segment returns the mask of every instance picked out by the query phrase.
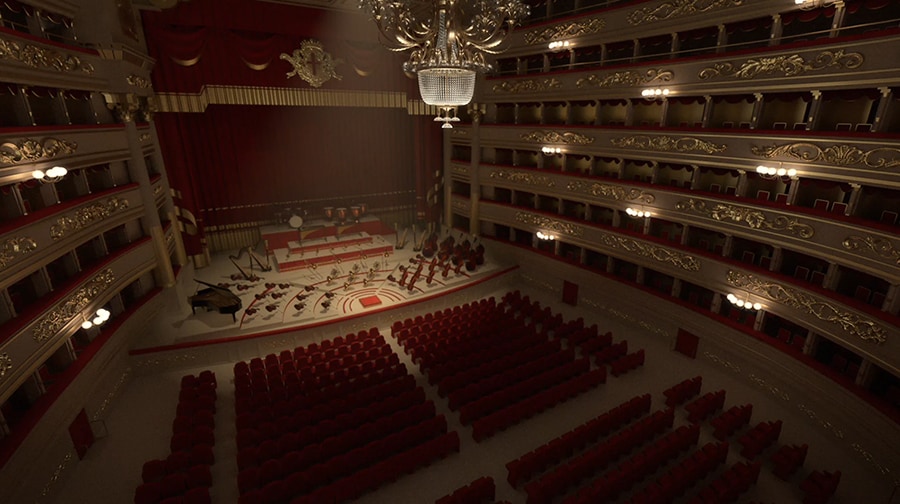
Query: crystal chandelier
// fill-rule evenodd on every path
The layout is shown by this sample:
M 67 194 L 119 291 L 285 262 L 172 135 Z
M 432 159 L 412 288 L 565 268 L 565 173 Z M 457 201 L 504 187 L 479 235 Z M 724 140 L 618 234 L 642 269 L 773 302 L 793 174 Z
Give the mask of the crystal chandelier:
M 491 66 L 485 62 L 485 54 L 499 54 L 498 47 L 516 24 L 528 16 L 529 8 L 518 0 L 360 0 L 360 6 L 374 21 L 392 51 L 411 50 L 410 57 L 403 65 L 404 71 L 417 74 L 420 93 L 424 102 L 440 108 L 443 113 L 434 120 L 444 122 L 443 128 L 451 128 L 450 121 L 459 120 L 451 112 L 455 107 L 468 104 L 473 97 L 476 73 L 491 71 Z

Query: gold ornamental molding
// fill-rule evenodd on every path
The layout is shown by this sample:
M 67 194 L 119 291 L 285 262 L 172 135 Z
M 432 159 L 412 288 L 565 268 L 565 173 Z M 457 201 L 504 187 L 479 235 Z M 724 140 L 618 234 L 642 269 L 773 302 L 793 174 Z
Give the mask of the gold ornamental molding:
M 247 86 L 207 85 L 198 93 L 160 93 L 156 94 L 160 112 L 203 113 L 209 105 L 229 105 L 319 107 L 396 108 L 406 110 L 409 115 L 435 115 L 433 108 L 418 100 L 410 100 L 405 92 L 353 90 L 316 89 L 304 87 L 269 87 Z
M 876 237 L 869 235 L 866 236 L 850 235 L 841 242 L 844 248 L 851 251 L 864 251 L 877 256 L 882 259 L 900 266 L 900 249 L 896 248 L 890 240 Z
M 126 77 L 126 81 L 130 86 L 147 89 L 151 87 L 151 83 L 149 79 L 135 74 L 131 74 Z
M 491 172 L 489 177 L 493 179 L 505 180 L 510 182 L 521 183 L 549 188 L 553 188 L 556 185 L 554 180 L 544 175 L 538 175 L 526 172 L 515 171 L 503 169 L 498 169 Z
M 83 310 L 112 284 L 115 279 L 113 269 L 107 269 L 92 278 L 89 282 L 67 297 L 64 302 L 56 307 L 39 321 L 34 328 L 32 338 L 39 343 L 44 342 L 59 332 L 59 330 L 75 318 L 83 315 Z
M 37 244 L 31 237 L 15 237 L 4 240 L 0 246 L 0 269 L 3 269 L 20 257 L 32 252 L 38 248 Z
M 342 80 L 342 76 L 336 73 L 335 67 L 339 64 L 344 62 L 340 59 L 333 59 L 329 53 L 325 51 L 321 42 L 311 39 L 301 41 L 301 47 L 294 50 L 291 55 L 284 53 L 280 54 L 280 59 L 288 61 L 294 69 L 287 73 L 287 78 L 297 75 L 313 87 L 318 88 L 330 79 Z
M 494 93 L 507 93 L 511 94 L 535 92 L 540 92 L 560 88 L 561 82 L 554 78 L 548 78 L 546 79 L 531 79 L 516 81 L 504 81 L 491 87 Z
M 732 77 L 746 79 L 753 79 L 761 75 L 795 76 L 828 68 L 847 69 L 857 69 L 864 63 L 864 56 L 860 53 L 845 53 L 843 49 L 835 51 L 824 51 L 815 56 L 812 60 L 808 60 L 798 54 L 756 58 L 751 58 L 739 64 L 729 62 L 719 63 L 703 69 L 699 72 L 698 77 L 703 80 L 721 77 Z
M 12 367 L 12 360 L 8 353 L 4 352 L 0 354 L 0 381 L 4 378 L 8 372 Z
M 637 135 L 635 136 L 612 138 L 609 141 L 614 145 L 621 148 L 662 151 L 671 152 L 691 152 L 698 151 L 711 154 L 723 152 L 727 149 L 727 145 L 723 144 L 717 144 L 693 137 L 681 137 Z
M 814 144 L 805 142 L 786 143 L 767 146 L 751 146 L 751 152 L 757 156 L 767 158 L 785 157 L 807 162 L 822 162 L 834 165 L 843 166 L 862 165 L 872 169 L 895 168 L 900 166 L 900 149 L 886 147 L 882 147 L 866 151 L 854 146 L 843 144 L 829 146 L 824 148 Z
M 632 201 L 637 200 L 649 204 L 655 202 L 655 195 L 635 188 L 627 188 L 617 185 L 598 183 L 590 183 L 582 181 L 571 181 L 566 185 L 569 191 L 582 193 L 597 197 L 618 201 Z
M 719 221 L 727 221 L 746 224 L 753 229 L 759 229 L 793 235 L 805 239 L 811 239 L 815 233 L 814 228 L 793 218 L 780 215 L 769 221 L 763 212 L 755 209 L 718 203 L 711 207 L 706 202 L 701 200 L 690 199 L 677 202 L 675 206 L 676 210 L 683 212 L 701 215 Z
M 77 143 L 72 141 L 58 139 L 50 137 L 40 140 L 30 138 L 16 142 L 5 142 L 0 145 L 0 163 L 7 164 L 16 164 L 34 162 L 44 159 L 51 159 L 61 155 L 66 155 L 73 154 L 77 148 Z
M 45 48 L 36 45 L 0 38 L 0 60 L 12 60 L 33 68 L 42 69 L 50 69 L 60 72 L 80 71 L 87 74 L 93 74 L 95 70 L 93 66 L 87 63 L 83 63 L 79 57 L 53 49 Z
M 595 139 L 575 132 L 565 132 L 561 133 L 554 131 L 546 131 L 533 131 L 529 133 L 524 133 L 519 136 L 522 140 L 540 143 L 549 143 L 581 145 L 588 145 L 593 143 Z
M 542 29 L 533 30 L 525 33 L 524 38 L 525 43 L 529 45 L 553 40 L 570 38 L 582 35 L 596 33 L 602 30 L 606 26 L 606 21 L 601 18 L 586 19 L 588 20 L 573 21 L 556 25 Z
M 469 170 L 468 166 L 454 164 L 452 165 L 451 166 L 451 171 L 454 173 L 462 175 L 467 175 L 469 174 Z
M 576 82 L 576 87 L 581 88 L 603 88 L 617 86 L 636 86 L 649 84 L 655 81 L 664 82 L 671 80 L 674 76 L 674 72 L 670 70 L 656 69 L 649 69 L 644 72 L 630 71 L 619 71 L 610 73 L 603 76 L 597 74 L 593 74 L 583 78 L 579 78 Z
M 700 263 L 698 259 L 690 255 L 675 251 L 649 243 L 633 239 L 625 236 L 609 233 L 602 233 L 599 237 L 599 242 L 610 248 L 624 250 L 633 254 L 663 263 L 667 263 L 687 271 L 696 272 L 700 270 Z
M 102 220 L 107 218 L 115 213 L 128 209 L 129 205 L 128 200 L 116 197 L 111 197 L 104 202 L 100 202 L 84 207 L 78 209 L 70 216 L 65 216 L 58 218 L 56 224 L 51 226 L 50 235 L 53 240 L 58 240 L 63 238 L 70 233 L 76 232 L 84 228 L 97 221 Z
M 142 133 L 139 137 L 139 141 L 144 142 L 150 140 L 151 136 L 149 133 Z
M 750 274 L 729 270 L 727 276 L 728 283 L 735 287 L 747 290 L 789 307 L 804 311 L 823 321 L 838 325 L 847 333 L 864 341 L 877 344 L 884 344 L 887 339 L 887 330 L 877 322 L 864 318 L 857 314 L 844 311 L 829 303 L 815 298 L 808 294 L 792 287 L 762 279 Z
M 711 11 L 716 9 L 742 5 L 744 0 L 669 0 L 655 6 L 637 9 L 631 12 L 627 17 L 627 21 L 631 24 L 636 26 L 641 24 L 648 23 Z
M 542 216 L 524 212 L 517 212 L 515 215 L 515 220 L 522 223 L 539 227 L 550 231 L 554 231 L 572 236 L 579 237 L 583 235 L 584 227 Z

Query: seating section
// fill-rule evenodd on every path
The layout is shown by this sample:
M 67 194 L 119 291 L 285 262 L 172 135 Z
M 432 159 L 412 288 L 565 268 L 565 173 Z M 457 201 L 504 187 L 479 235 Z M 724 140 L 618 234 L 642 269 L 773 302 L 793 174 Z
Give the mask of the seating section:
M 694 378 L 685 380 L 664 391 L 664 395 L 666 398 L 666 405 L 670 407 L 675 407 L 698 395 L 700 392 L 702 384 L 702 377 L 698 376 Z
M 506 294 L 499 305 L 493 297 L 391 324 L 393 335 L 428 377 L 430 383 L 438 385 L 438 393 L 447 398 L 450 408 L 459 412 L 461 423 L 472 425 L 474 440 L 481 441 L 523 420 L 599 385 L 606 382 L 606 368 L 592 369 L 589 358 L 576 358 L 573 347 L 563 348 L 558 339 L 548 340 L 550 334 L 563 325 L 562 317 L 520 295 L 517 291 Z
M 214 420 L 217 383 L 215 375 L 212 371 L 204 370 L 198 376 L 186 375 L 181 380 L 176 416 L 173 422 L 173 433 L 170 439 L 170 455 L 165 459 L 150 460 L 142 466 L 142 484 L 136 488 L 134 504 L 168 503 L 174 501 L 185 504 L 203 504 L 211 502 L 209 490 L 212 484 L 211 466 L 214 462 L 215 424 Z
M 489 477 L 482 477 L 477 479 L 469 484 L 454 491 L 450 494 L 436 500 L 434 504 L 475 504 L 492 503 L 494 502 L 496 490 L 493 478 Z
M 447 431 L 447 421 L 436 410 L 377 329 L 357 333 L 235 364 L 235 396 L 237 439 L 238 484 L 241 502 L 272 503 L 290 500 L 317 502 L 338 502 L 352 499 L 460 449 L 457 433 Z
M 645 353 L 643 349 L 641 349 L 636 352 L 622 356 L 610 363 L 612 375 L 617 377 L 622 375 L 643 365 L 645 361 Z
M 750 464 L 738 462 L 716 478 L 696 496 L 690 500 L 690 504 L 713 504 L 734 502 L 742 494 L 757 482 L 761 466 L 761 462 L 757 461 Z
M 778 439 L 781 431 L 782 421 L 777 419 L 776 421 L 762 422 L 749 431 L 744 434 L 739 438 L 739 442 L 743 448 L 740 454 L 749 459 L 753 459 L 770 446 Z
M 734 406 L 711 421 L 714 430 L 713 434 L 716 439 L 723 440 L 727 439 L 739 429 L 749 423 L 752 413 L 752 404 L 740 406 Z
M 633 504 L 664 504 L 672 502 L 684 494 L 689 489 L 726 461 L 728 450 L 728 442 L 707 444 L 673 467 L 654 481 L 649 483 L 633 494 L 629 502 Z
M 779 478 L 783 480 L 787 480 L 804 464 L 808 450 L 808 444 L 800 445 L 784 445 L 774 454 L 771 459 L 773 466 L 772 472 Z
M 693 423 L 696 423 L 704 420 L 715 412 L 723 409 L 725 398 L 725 390 L 720 390 L 716 392 L 710 392 L 693 401 L 684 407 L 688 412 L 688 420 Z
M 801 483 L 800 488 L 803 490 L 804 494 L 803 504 L 823 504 L 829 500 L 835 493 L 841 478 L 841 471 L 828 472 L 816 470 L 810 473 L 806 479 Z

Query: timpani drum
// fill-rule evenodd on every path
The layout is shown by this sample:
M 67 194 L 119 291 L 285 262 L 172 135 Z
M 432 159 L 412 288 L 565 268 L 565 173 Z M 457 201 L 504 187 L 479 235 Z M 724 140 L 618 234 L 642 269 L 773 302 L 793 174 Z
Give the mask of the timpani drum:
M 324 207 L 323 209 L 325 216 L 327 220 L 332 220 L 334 216 L 334 207 Z
M 337 220 L 342 224 L 346 222 L 347 216 L 347 208 L 343 207 L 340 207 L 336 209 Z
M 351 215 L 356 223 L 359 223 L 359 219 L 361 216 L 361 210 L 360 206 L 356 205 L 350 207 L 350 209 Z

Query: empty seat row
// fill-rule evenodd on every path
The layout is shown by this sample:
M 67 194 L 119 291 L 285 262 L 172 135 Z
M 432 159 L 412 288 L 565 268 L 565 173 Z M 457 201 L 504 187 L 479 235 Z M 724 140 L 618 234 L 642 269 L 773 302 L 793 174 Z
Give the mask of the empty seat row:
M 780 419 L 775 421 L 761 422 L 753 428 L 745 433 L 739 438 L 739 442 L 742 446 L 741 455 L 749 459 L 753 459 L 777 440 L 781 432 L 782 422 Z
M 725 390 L 721 390 L 714 392 L 710 392 L 687 404 L 685 408 L 688 413 L 688 420 L 694 423 L 702 421 L 715 412 L 723 408 L 725 399 Z
M 725 461 L 728 451 L 728 443 L 723 442 L 719 443 L 708 443 L 655 480 L 646 484 L 638 491 L 633 494 L 628 502 L 630 504 L 667 504 L 681 497 L 684 493 Z
M 486 360 L 483 355 L 473 356 L 472 362 L 460 362 L 455 373 L 437 380 L 438 393 L 445 397 L 452 392 L 502 371 L 535 359 L 540 356 L 559 351 L 561 347 L 558 342 L 548 341 L 537 334 L 524 339 L 521 343 L 514 341 L 508 341 L 509 349 L 505 345 L 488 349 L 484 353 L 489 356 Z M 435 370 L 429 370 L 429 376 L 436 375 Z
M 778 477 L 783 480 L 789 479 L 804 463 L 808 450 L 808 444 L 800 445 L 785 445 L 780 448 L 773 455 L 771 459 L 773 467 L 772 472 Z
M 434 504 L 480 504 L 494 501 L 496 492 L 495 484 L 493 478 L 485 476 L 477 479 L 445 496 L 436 500 Z
M 739 462 L 735 464 L 716 478 L 697 495 L 690 500 L 690 504 L 713 504 L 734 502 L 739 496 L 747 491 L 752 486 L 756 484 L 762 463 L 758 461 L 750 464 Z
M 624 356 L 628 353 L 628 347 L 627 340 L 623 340 L 601 349 L 596 353 L 594 354 L 596 365 L 603 365 L 608 364 Z
M 841 477 L 841 471 L 828 472 L 816 470 L 811 472 L 800 485 L 800 487 L 804 494 L 803 504 L 823 504 L 829 500 L 837 490 Z
M 666 398 L 666 405 L 670 407 L 674 407 L 683 403 L 699 394 L 702 386 L 702 377 L 698 376 L 693 378 L 684 380 L 673 386 L 665 390 L 663 393 Z
M 631 353 L 620 357 L 610 363 L 610 371 L 613 376 L 620 376 L 645 364 L 645 352 L 642 348 L 636 352 Z
M 710 422 L 714 429 L 713 434 L 716 439 L 722 440 L 726 439 L 743 426 L 748 424 L 752 415 L 752 404 L 747 404 L 742 406 L 734 406 L 715 418 Z

